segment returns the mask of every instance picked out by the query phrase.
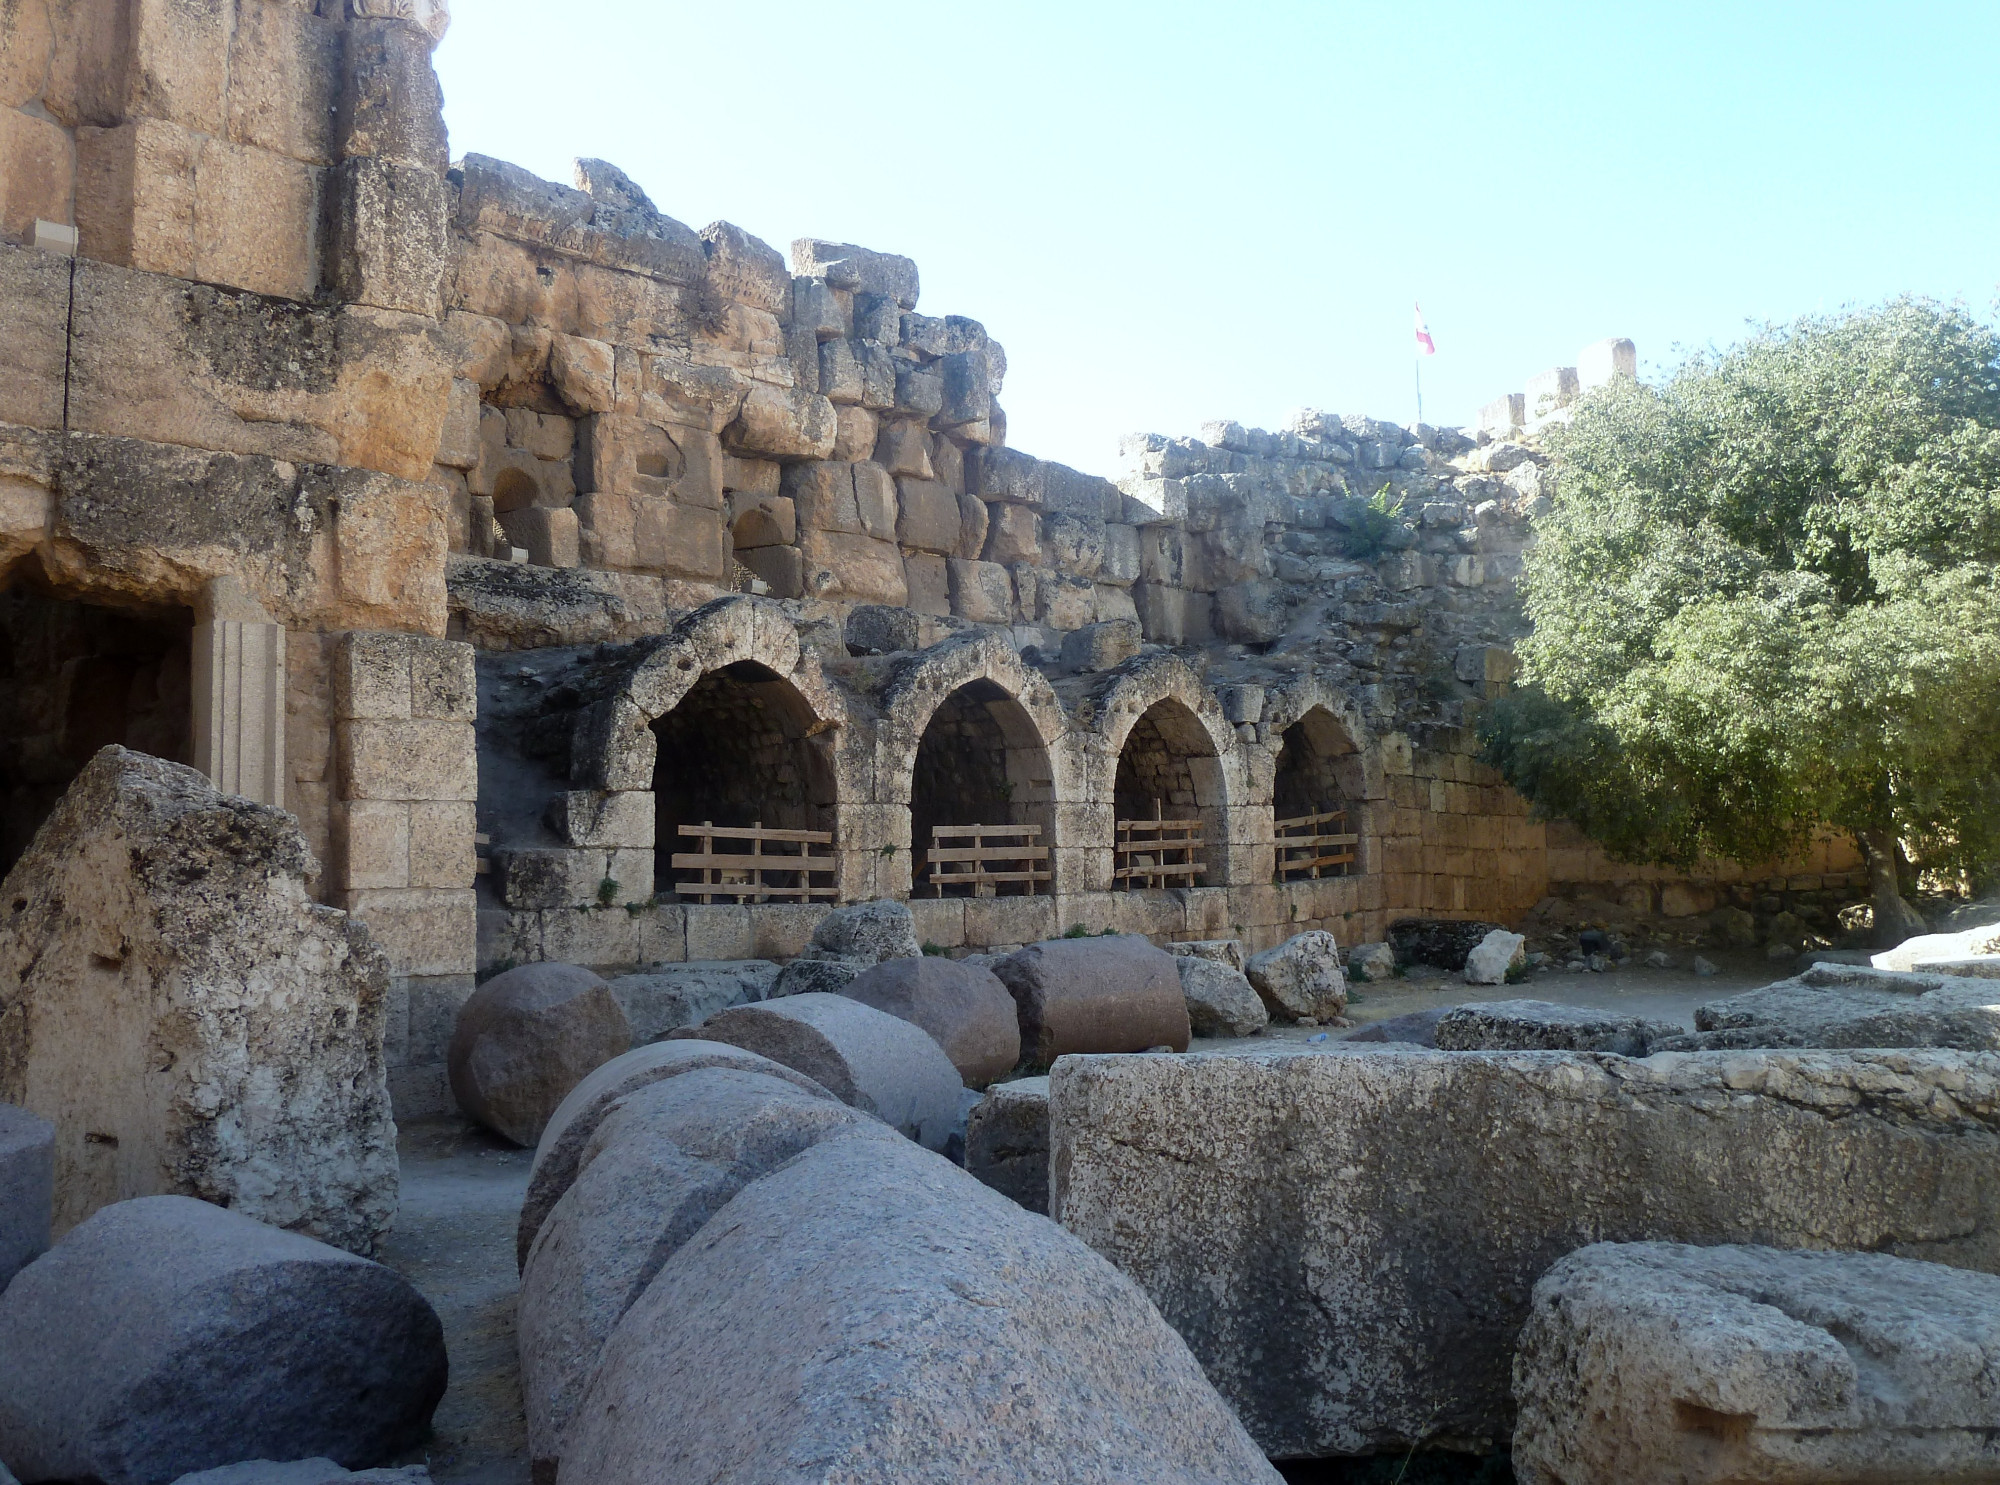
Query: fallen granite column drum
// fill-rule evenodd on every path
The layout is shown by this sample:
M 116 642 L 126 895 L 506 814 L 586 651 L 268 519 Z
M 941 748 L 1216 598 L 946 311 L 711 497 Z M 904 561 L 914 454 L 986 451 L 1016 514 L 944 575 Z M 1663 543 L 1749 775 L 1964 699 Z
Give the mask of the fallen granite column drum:
M 355 1469 L 378 1465 L 422 1441 L 446 1385 L 447 1361 L 439 1319 L 425 1299 L 399 1274 L 381 1265 L 190 1198 L 163 1195 L 106 1206 L 13 1279 L 0 1304 L 0 1457 L 27 1482 L 92 1479 L 107 1485 L 166 1485 L 184 1473 L 251 1459 L 287 1460 L 323 1456 Z
M 1052 1213 L 1141 1283 L 1272 1457 L 1366 1454 L 1425 1444 L 1480 1450 L 1501 1446 L 1510 1433 L 1509 1365 L 1534 1282 L 1562 1255 L 1592 1241 L 1752 1242 L 1784 1247 L 1870 1250 L 2000 1272 L 2000 1055 L 1930 1050 L 1657 1055 L 1644 1061 L 1581 1052 L 1447 1053 L 1390 1045 L 1367 1051 L 1063 1059 L 1051 1073 Z

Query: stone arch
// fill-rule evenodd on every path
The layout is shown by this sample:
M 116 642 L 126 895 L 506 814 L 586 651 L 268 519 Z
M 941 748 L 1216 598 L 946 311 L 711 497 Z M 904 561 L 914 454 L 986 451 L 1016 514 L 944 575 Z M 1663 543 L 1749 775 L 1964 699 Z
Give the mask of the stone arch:
M 685 615 L 649 652 L 614 695 L 585 712 L 572 743 L 572 776 L 577 782 L 651 794 L 656 821 L 656 880 L 663 890 L 672 889 L 671 855 L 682 848 L 678 826 L 710 820 L 719 825 L 763 824 L 781 828 L 831 829 L 835 837 L 843 897 L 850 891 L 851 853 L 845 849 L 858 796 L 847 709 L 781 606 L 767 599 L 729 594 Z
M 919 860 L 928 849 L 934 824 L 1034 824 L 1041 827 L 1040 843 L 1050 848 L 1054 880 L 1043 889 L 1067 891 L 1061 823 L 1067 806 L 1080 797 L 1077 764 L 1064 712 L 1046 678 L 1025 663 L 1004 637 L 988 633 L 972 639 L 947 641 L 905 663 L 885 693 L 878 760 L 879 798 L 909 822 L 908 857 L 913 889 L 923 891 Z
M 1170 657 L 1147 656 L 1118 669 L 1097 710 L 1101 718 L 1097 754 L 1098 798 L 1112 802 L 1115 818 L 1150 818 L 1155 801 L 1165 818 L 1198 818 L 1204 823 L 1203 886 L 1232 885 L 1242 878 L 1237 849 L 1245 834 L 1239 817 L 1246 794 L 1243 761 L 1235 734 L 1215 696 L 1190 667 Z
M 1380 764 L 1368 729 L 1346 697 L 1316 679 L 1272 695 L 1266 702 L 1263 730 L 1273 755 L 1271 797 L 1273 822 L 1327 809 L 1345 809 L 1348 831 L 1361 837 L 1351 876 L 1379 869 L 1372 804 L 1383 795 Z

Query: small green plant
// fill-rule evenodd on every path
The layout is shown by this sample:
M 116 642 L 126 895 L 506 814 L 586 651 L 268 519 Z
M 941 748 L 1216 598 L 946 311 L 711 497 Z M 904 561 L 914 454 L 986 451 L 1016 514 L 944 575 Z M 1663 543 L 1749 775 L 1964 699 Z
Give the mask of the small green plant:
M 608 907 L 615 903 L 619 894 L 619 885 L 613 877 L 606 875 L 598 884 L 596 895 L 600 905 Z
M 886 857 L 892 856 L 896 853 L 897 847 L 894 843 L 889 843 L 882 846 L 879 851 L 879 855 Z
M 1530 977 L 1531 971 L 1526 962 L 1510 965 L 1505 974 L 1505 983 L 1512 985 L 1526 982 Z
M 1062 936 L 1069 939 L 1078 939 L 1090 936 L 1089 930 L 1079 922 L 1070 926 Z
M 635 899 L 626 903 L 625 908 L 629 915 L 636 917 L 641 913 L 658 907 L 658 894 L 654 893 L 642 899 Z
M 1119 931 L 1113 927 L 1106 927 L 1100 931 L 1099 936 L 1117 936 Z
M 922 955 L 930 957 L 949 957 L 949 952 L 946 948 L 930 941 L 924 941 L 921 946 Z
M 1387 549 L 1391 538 L 1399 527 L 1403 504 L 1402 497 L 1385 485 L 1352 511 L 1343 544 L 1345 555 L 1356 560 L 1373 560 Z

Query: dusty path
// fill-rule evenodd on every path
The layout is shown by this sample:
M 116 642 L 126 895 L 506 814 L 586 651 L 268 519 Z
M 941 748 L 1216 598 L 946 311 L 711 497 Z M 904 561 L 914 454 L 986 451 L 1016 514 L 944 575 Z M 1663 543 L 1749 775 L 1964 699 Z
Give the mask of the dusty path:
M 396 1225 L 380 1257 L 404 1275 L 431 1301 L 443 1324 L 450 1366 L 449 1388 L 435 1416 L 434 1431 L 426 1451 L 433 1478 L 459 1485 L 527 1485 L 529 1478 L 514 1326 L 518 1278 L 514 1258 L 516 1229 L 533 1153 L 517 1148 L 461 1119 L 438 1119 L 409 1124 L 400 1129 L 401 1197 Z

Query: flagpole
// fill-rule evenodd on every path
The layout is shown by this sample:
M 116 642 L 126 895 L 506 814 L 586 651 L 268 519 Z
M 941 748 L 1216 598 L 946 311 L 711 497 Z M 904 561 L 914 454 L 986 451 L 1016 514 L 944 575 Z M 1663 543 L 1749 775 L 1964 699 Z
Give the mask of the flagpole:
M 1421 377 L 1421 369 L 1422 359 L 1420 354 L 1413 358 L 1416 389 L 1416 422 L 1422 424 Z

